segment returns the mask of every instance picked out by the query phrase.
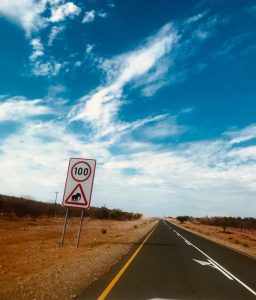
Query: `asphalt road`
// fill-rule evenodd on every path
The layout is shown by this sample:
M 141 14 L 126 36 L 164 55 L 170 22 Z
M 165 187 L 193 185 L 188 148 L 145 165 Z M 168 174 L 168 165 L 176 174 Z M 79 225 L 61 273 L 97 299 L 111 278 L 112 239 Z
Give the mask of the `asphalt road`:
M 137 246 L 102 278 L 92 285 L 79 299 L 120 299 L 124 300 L 147 299 L 214 299 L 219 300 L 224 299 L 239 300 L 256 299 L 256 260 L 192 234 L 165 221 L 160 221 L 148 238 L 144 243 Z

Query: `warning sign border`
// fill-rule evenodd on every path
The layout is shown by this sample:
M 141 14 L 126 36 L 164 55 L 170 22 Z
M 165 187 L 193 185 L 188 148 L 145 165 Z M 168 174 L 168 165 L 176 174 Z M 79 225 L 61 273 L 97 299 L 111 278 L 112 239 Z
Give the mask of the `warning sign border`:
M 76 157 L 70 157 L 67 171 L 65 185 L 63 196 L 62 206 L 76 207 L 79 208 L 78 206 L 74 206 L 67 204 L 65 204 L 65 199 L 64 199 L 66 188 L 68 177 L 69 170 L 72 158 L 73 159 L 78 159 L 84 161 L 93 161 L 95 162 L 94 173 L 93 171 L 92 185 L 89 200 L 88 206 L 86 208 L 83 204 L 83 206 L 80 206 L 80 208 L 85 208 L 89 209 L 90 208 L 92 192 L 93 191 L 94 181 L 95 173 L 97 162 L 95 159 L 80 158 Z
M 78 206 L 80 205 L 81 207 L 81 205 L 86 208 L 87 206 L 88 208 L 88 200 L 87 200 L 82 187 L 80 183 L 78 184 L 77 184 L 73 190 L 71 192 L 64 202 L 64 203 L 69 204 L 75 205 Z M 74 192 L 79 186 L 83 197 L 85 201 L 85 204 L 81 203 L 69 202 L 68 201 Z

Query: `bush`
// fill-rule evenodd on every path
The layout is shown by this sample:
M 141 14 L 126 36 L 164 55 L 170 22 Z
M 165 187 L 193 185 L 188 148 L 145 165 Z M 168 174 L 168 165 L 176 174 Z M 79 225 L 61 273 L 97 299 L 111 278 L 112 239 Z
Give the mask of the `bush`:
M 200 223 L 206 225 L 214 226 L 218 226 L 222 227 L 224 232 L 229 233 L 226 231 L 227 227 L 243 229 L 244 230 L 256 230 L 256 220 L 255 218 L 247 217 L 248 218 L 234 217 L 206 217 L 204 218 L 194 218 L 192 219 L 198 223 Z
M 103 228 L 102 227 L 101 232 L 102 234 L 106 234 L 107 233 L 107 229 Z
M 56 204 L 56 208 L 54 203 L 41 202 L 25 198 L 8 196 L 4 195 L 0 195 L 0 215 L 2 215 L 11 218 L 14 216 L 19 217 L 29 217 L 33 218 L 42 217 L 53 217 L 54 208 L 55 206 L 55 216 L 62 217 L 66 214 L 66 208 L 59 204 Z M 97 208 L 99 207 L 92 207 L 89 209 L 84 209 L 84 216 L 97 219 L 110 219 L 123 221 L 126 220 L 135 220 L 140 218 L 143 215 L 138 213 L 127 212 L 117 209 L 109 209 L 105 207 Z M 69 208 L 69 217 L 80 217 L 81 210 L 76 208 Z
M 176 219 L 182 224 L 189 220 L 189 217 L 187 216 L 177 216 Z

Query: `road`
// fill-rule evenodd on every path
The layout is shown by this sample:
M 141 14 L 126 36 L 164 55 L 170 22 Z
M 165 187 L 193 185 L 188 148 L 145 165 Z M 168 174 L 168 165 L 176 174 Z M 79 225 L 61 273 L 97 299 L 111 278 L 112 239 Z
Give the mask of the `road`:
M 256 299 L 256 260 L 195 235 L 165 221 L 161 220 L 143 243 L 137 246 L 104 276 L 90 287 L 79 299 L 119 299 L 126 300 L 145 299 L 214 299 L 218 300 L 225 299 L 239 300 Z

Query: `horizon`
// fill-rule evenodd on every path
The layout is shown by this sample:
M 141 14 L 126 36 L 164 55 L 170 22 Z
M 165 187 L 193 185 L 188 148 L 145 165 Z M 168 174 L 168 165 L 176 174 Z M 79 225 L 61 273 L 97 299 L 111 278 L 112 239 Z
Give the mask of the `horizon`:
M 163 0 L 156 6 L 154 1 L 88 0 L 44 0 L 37 2 L 31 0 L 0 2 L 0 36 L 2 43 L 0 50 L 0 138 L 0 193 L 13 196 L 27 195 L 40 201 L 54 201 L 54 191 L 59 191 L 58 204 L 62 200 L 68 165 L 70 157 L 95 159 L 97 163 L 91 206 L 137 212 L 147 216 L 163 216 L 167 215 L 256 217 L 256 122 L 255 118 L 256 108 L 255 66 L 256 58 L 256 5 L 251 1 L 238 1 L 230 6 L 226 1 L 175 1 Z

